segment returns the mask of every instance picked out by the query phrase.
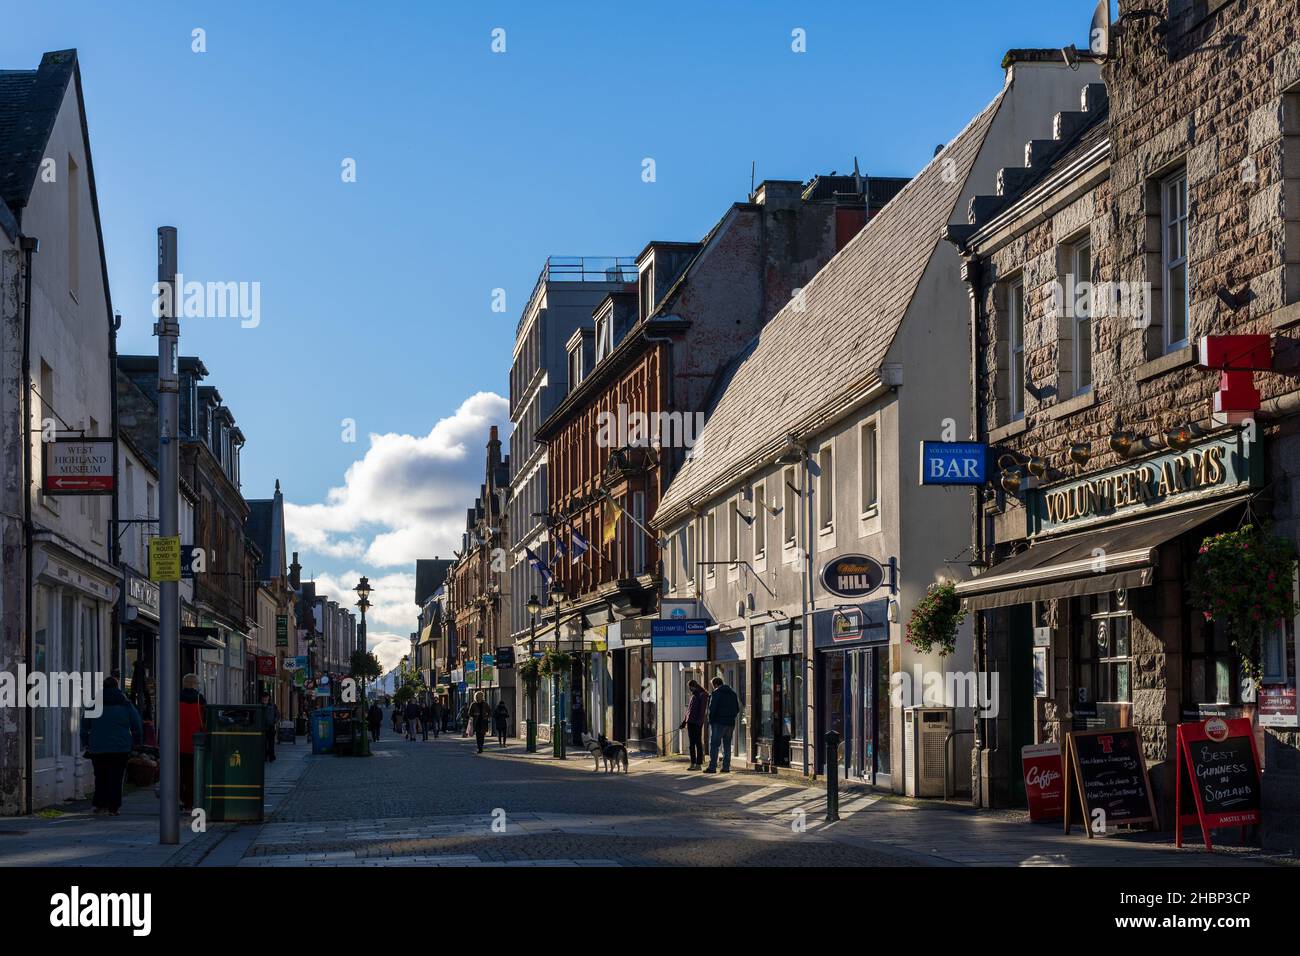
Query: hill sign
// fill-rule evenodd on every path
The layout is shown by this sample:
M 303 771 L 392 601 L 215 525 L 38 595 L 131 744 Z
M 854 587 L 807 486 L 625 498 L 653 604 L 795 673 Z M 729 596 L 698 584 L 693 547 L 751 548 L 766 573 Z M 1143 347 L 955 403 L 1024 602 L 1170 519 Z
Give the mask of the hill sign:
M 846 598 L 859 598 L 870 594 L 879 588 L 884 579 L 884 568 L 876 559 L 861 554 L 847 554 L 833 559 L 824 566 L 821 573 L 821 580 L 824 587 L 831 594 Z

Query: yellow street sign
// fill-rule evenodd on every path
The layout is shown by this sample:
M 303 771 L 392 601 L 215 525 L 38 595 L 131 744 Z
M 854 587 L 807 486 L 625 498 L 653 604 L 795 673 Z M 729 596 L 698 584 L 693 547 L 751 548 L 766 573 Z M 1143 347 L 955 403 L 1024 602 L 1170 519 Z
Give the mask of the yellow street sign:
M 179 581 L 181 576 L 181 548 L 179 536 L 155 536 L 149 540 L 149 579 L 155 582 Z

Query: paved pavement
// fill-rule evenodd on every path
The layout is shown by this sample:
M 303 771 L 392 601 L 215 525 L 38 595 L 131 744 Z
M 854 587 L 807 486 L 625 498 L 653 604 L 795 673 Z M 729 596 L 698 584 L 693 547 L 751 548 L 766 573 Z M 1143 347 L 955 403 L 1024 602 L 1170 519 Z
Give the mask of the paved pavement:
M 368 760 L 310 754 L 306 743 L 279 747 L 280 760 L 268 766 L 268 821 L 261 825 L 212 824 L 205 834 L 184 830 L 180 847 L 157 847 L 157 800 L 151 789 L 131 794 L 120 818 L 91 817 L 88 807 L 73 807 L 55 819 L 0 820 L 0 865 L 386 866 L 873 865 L 885 866 L 1052 865 L 1261 866 L 1273 862 L 1258 850 L 1227 849 L 1209 856 L 1195 846 L 1177 850 L 1164 834 L 1116 834 L 1090 840 L 1078 829 L 1067 837 L 1057 825 L 1033 825 L 1017 812 L 992 813 L 905 801 L 861 790 L 842 794 L 839 823 L 825 824 L 824 791 L 798 781 L 742 772 L 714 776 L 686 771 L 683 761 L 633 758 L 629 775 L 597 773 L 584 753 L 559 762 L 546 754 L 527 755 L 519 743 L 477 755 L 472 741 L 456 736 L 412 742 L 385 735 Z

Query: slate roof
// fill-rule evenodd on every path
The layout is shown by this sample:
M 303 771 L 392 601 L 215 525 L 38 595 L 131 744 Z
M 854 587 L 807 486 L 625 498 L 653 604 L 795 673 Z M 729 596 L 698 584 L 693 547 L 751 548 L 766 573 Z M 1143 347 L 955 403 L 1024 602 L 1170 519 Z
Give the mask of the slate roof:
M 75 49 L 45 53 L 38 69 L 29 71 L 0 71 L 0 200 L 20 219 L 36 180 L 42 158 L 69 83 L 74 78 L 77 62 Z
M 958 199 L 1003 98 L 1000 93 L 809 282 L 803 293 L 803 312 L 788 304 L 764 328 L 741 356 L 694 446 L 692 456 L 679 471 L 661 501 L 653 522 L 660 527 L 732 473 L 737 481 L 747 472 L 742 467 L 826 408 L 875 379 L 946 224 L 953 218 Z

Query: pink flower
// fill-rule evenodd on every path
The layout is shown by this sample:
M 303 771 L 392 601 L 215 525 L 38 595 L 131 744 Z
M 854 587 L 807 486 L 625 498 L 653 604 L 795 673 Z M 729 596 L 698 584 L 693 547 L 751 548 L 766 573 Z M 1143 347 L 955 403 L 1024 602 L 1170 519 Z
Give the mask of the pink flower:
M 1204 611 L 1203 614 L 1205 621 L 1212 621 L 1213 617 L 1210 611 Z

